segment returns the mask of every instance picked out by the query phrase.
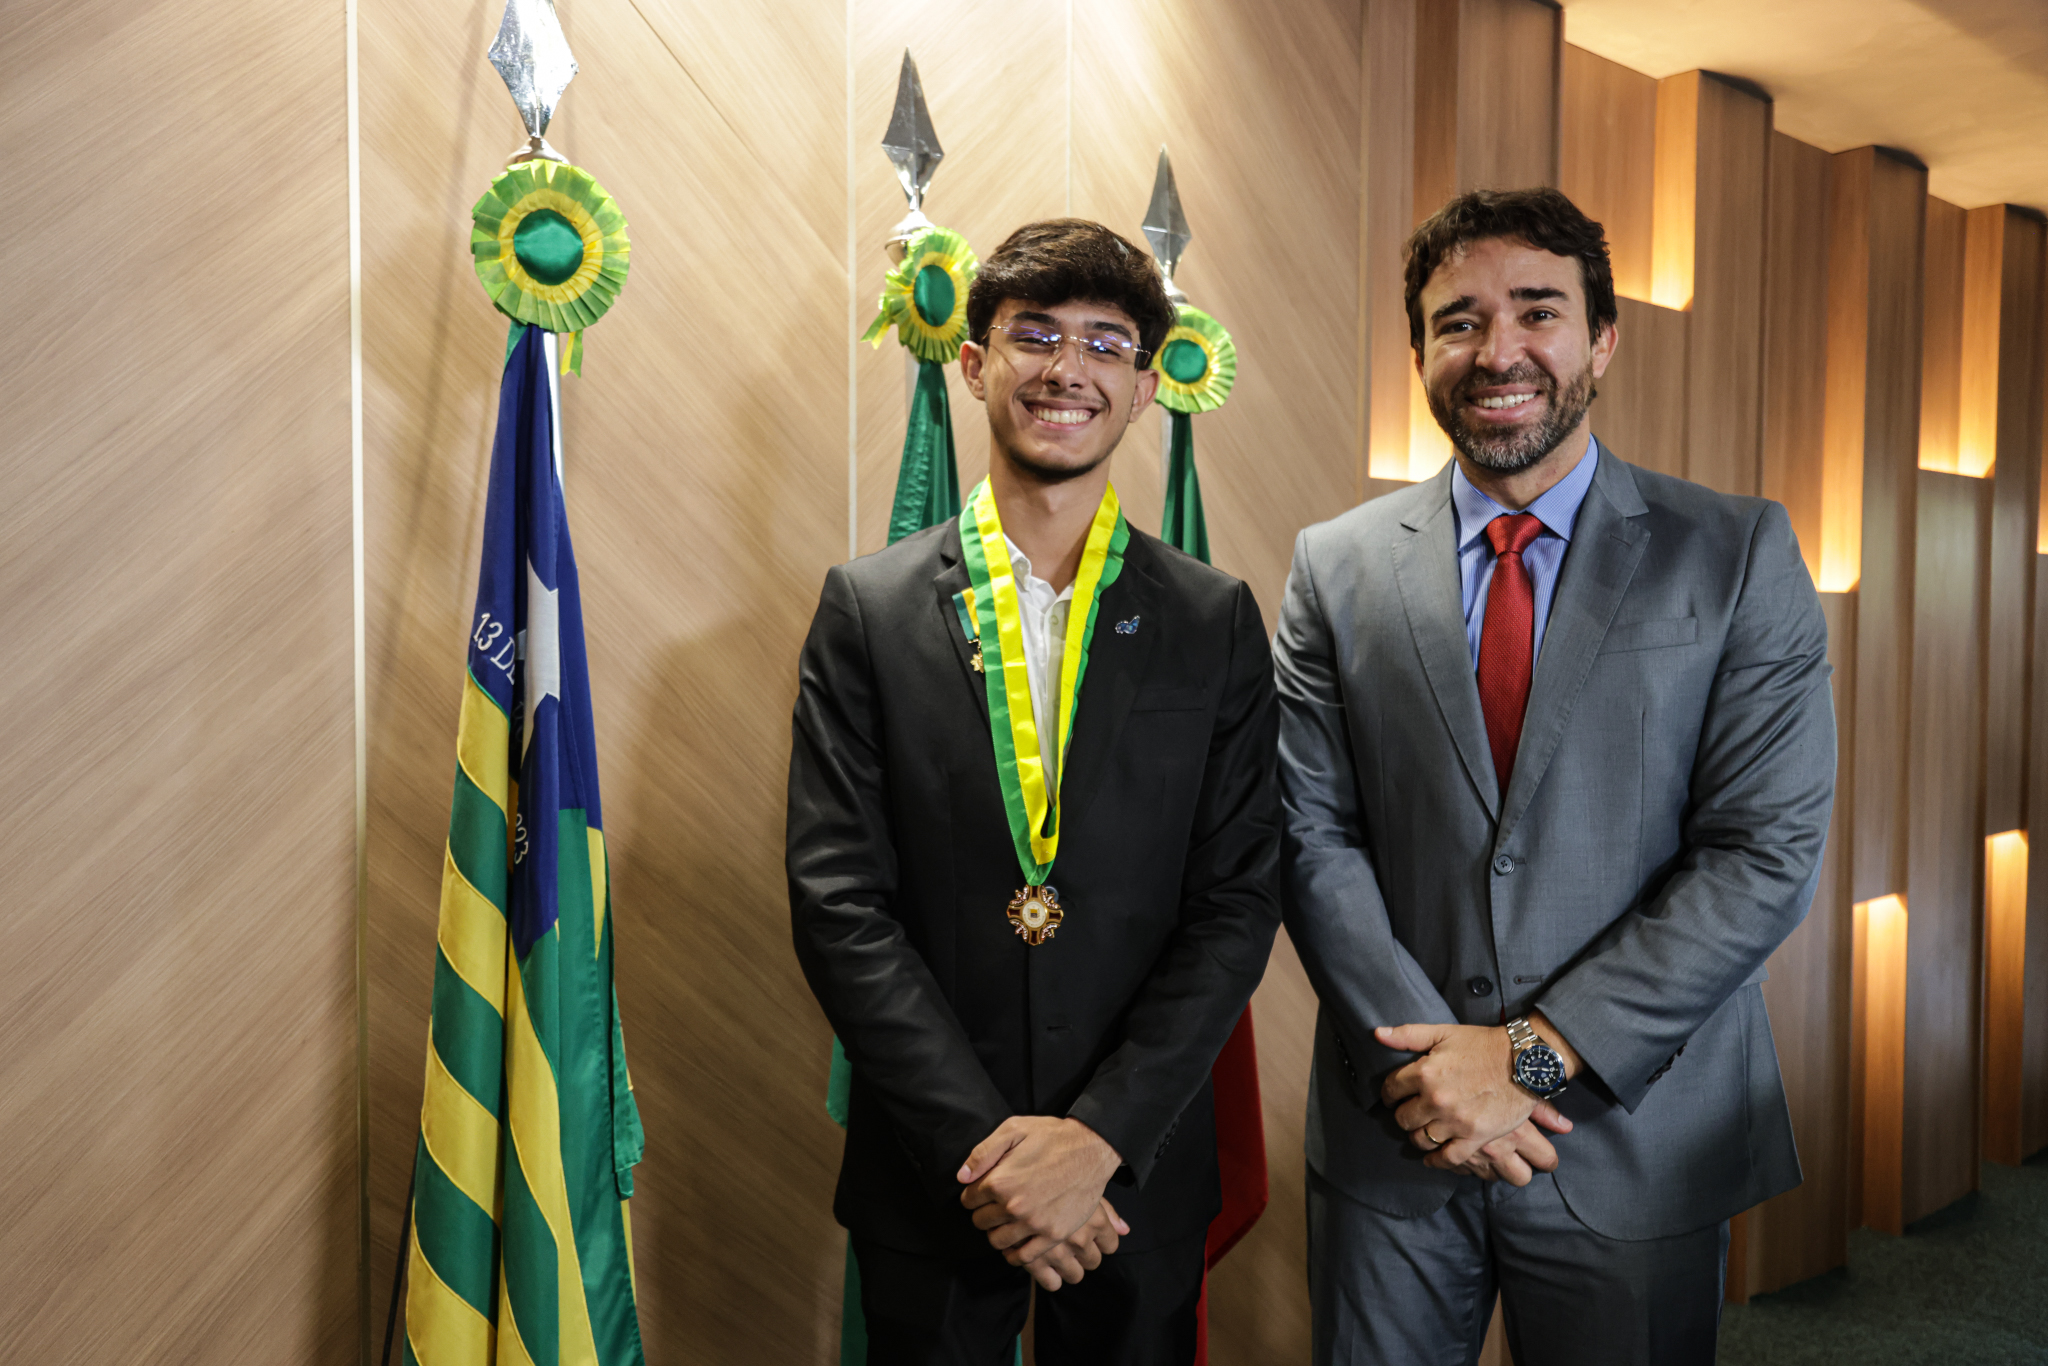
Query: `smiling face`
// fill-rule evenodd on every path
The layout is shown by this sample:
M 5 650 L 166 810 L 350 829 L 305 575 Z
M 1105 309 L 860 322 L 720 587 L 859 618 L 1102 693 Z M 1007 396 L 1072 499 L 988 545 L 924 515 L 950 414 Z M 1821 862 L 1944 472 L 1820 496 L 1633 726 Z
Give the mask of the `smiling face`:
M 1088 356 L 1085 348 L 1069 338 L 1109 338 L 1135 346 L 1139 339 L 1139 327 L 1120 307 L 1081 300 L 1052 305 L 1006 298 L 997 306 L 985 343 L 965 343 L 961 355 L 962 372 L 970 391 L 986 405 L 993 442 L 992 458 L 1007 459 L 1018 472 L 1044 483 L 1059 483 L 1087 475 L 1106 462 L 1130 424 L 1151 400 L 1158 381 L 1156 371 L 1137 369 L 1130 357 L 1116 363 Z M 1004 330 L 1012 327 L 1062 335 L 1056 353 L 1045 357 L 1018 343 Z
M 1617 336 L 1611 323 L 1591 332 L 1579 262 L 1508 238 L 1484 238 L 1447 257 L 1422 288 L 1419 298 L 1424 337 L 1416 361 L 1432 413 L 1463 458 L 1486 471 L 1507 475 L 1532 468 L 1572 438 L 1571 458 L 1581 449 L 1594 383 L 1607 369 Z

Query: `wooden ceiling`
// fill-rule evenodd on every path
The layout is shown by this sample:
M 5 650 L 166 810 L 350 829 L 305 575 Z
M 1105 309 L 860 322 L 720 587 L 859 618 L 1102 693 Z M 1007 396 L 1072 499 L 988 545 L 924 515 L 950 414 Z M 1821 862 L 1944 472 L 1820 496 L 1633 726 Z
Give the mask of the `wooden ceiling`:
M 1564 0 L 1567 41 L 1647 75 L 1662 76 L 1698 68 L 1753 81 L 1773 98 L 1778 129 L 1831 152 L 1872 143 L 1906 150 L 1928 164 L 1930 193 L 1968 208 L 2002 201 L 2048 211 L 2048 5 L 2039 0 Z

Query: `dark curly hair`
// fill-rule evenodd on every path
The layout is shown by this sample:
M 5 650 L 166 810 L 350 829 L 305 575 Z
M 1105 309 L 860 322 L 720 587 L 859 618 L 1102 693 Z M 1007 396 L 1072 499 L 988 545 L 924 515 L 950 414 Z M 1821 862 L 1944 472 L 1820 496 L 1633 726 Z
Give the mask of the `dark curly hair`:
M 1138 344 L 1149 356 L 1154 356 L 1178 318 L 1153 257 L 1101 224 L 1079 218 L 1058 218 L 1029 223 L 1013 232 L 982 264 L 968 294 L 967 319 L 970 337 L 984 346 L 995 314 L 1003 299 L 1018 299 L 1049 307 L 1077 300 L 1101 303 L 1119 308 L 1138 325 Z
M 1411 329 L 1411 346 L 1420 353 L 1425 335 L 1419 296 L 1434 272 L 1450 257 L 1479 240 L 1508 239 L 1578 261 L 1592 336 L 1597 341 L 1601 328 L 1618 320 L 1609 252 L 1602 225 L 1584 215 L 1566 195 L 1551 187 L 1506 191 L 1475 190 L 1453 198 L 1413 232 L 1406 246 L 1405 303 Z

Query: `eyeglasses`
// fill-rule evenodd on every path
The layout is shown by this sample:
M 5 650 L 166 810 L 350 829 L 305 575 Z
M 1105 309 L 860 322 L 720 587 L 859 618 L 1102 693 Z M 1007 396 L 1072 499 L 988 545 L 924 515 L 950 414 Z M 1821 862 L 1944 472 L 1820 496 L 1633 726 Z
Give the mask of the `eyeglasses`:
M 1080 335 L 1066 334 L 1030 323 L 1014 323 L 991 327 L 992 331 L 1003 333 L 1018 353 L 1050 364 L 1069 340 L 1075 342 L 1082 361 L 1109 369 L 1141 367 L 1149 362 L 1151 353 L 1137 346 L 1126 337 L 1110 332 L 1092 332 Z

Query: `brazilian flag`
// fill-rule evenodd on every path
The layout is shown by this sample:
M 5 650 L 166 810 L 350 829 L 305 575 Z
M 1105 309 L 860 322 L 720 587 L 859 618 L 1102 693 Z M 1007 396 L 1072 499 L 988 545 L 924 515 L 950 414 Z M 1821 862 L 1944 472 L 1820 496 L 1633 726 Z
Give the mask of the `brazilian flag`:
M 614 941 L 580 603 L 561 480 L 554 338 L 537 327 L 516 324 L 504 372 L 491 466 L 479 589 L 470 629 L 441 903 L 426 1080 L 413 1187 L 403 1360 L 413 1366 L 645 1366 L 635 1301 L 627 1200 L 644 1141 L 627 1074 L 613 978 Z

